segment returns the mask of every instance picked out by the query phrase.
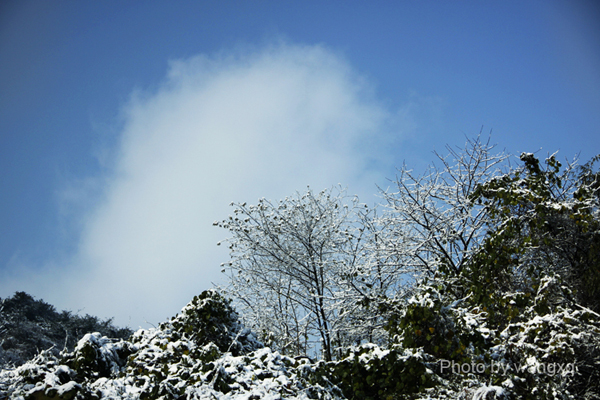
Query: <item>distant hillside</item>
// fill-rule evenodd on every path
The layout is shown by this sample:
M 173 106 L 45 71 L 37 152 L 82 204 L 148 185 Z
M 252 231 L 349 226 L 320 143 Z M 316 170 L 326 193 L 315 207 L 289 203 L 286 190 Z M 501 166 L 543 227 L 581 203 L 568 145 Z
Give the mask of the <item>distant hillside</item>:
M 0 368 L 6 365 L 21 365 L 36 355 L 42 350 L 50 349 L 56 355 L 65 348 L 69 351 L 73 351 L 77 341 L 87 333 L 94 332 L 99 332 L 104 336 L 115 338 L 128 338 L 133 332 L 127 328 L 119 328 L 114 326 L 111 319 L 103 320 L 91 315 L 80 316 L 67 311 L 56 312 L 55 307 L 41 300 L 37 300 L 25 292 L 16 292 L 13 296 L 0 300 Z

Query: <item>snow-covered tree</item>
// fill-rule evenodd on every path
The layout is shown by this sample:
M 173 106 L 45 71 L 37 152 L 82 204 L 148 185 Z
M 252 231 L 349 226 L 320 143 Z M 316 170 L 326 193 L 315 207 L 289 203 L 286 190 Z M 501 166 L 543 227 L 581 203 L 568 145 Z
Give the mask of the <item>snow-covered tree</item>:
M 600 157 L 596 157 L 580 168 L 574 161 L 561 170 L 561 164 L 553 154 L 542 163 L 532 153 L 523 153 L 520 158 L 524 165 L 482 185 L 474 195 L 474 200 L 481 201 L 492 216 L 488 234 L 465 275 L 471 286 L 474 299 L 487 308 L 490 320 L 503 332 L 508 342 L 518 343 L 522 351 L 511 356 L 519 362 L 559 361 L 576 365 L 578 372 L 562 383 L 555 380 L 545 382 L 544 397 L 553 398 L 551 393 L 560 388 L 579 398 L 593 398 L 600 395 L 598 365 L 600 361 L 600 229 L 599 199 L 600 172 L 594 172 L 594 164 Z M 549 343 L 542 343 L 545 334 Z M 506 344 L 503 348 L 510 349 L 512 345 Z
M 231 261 L 225 264 L 224 270 L 229 272 L 230 285 L 227 290 L 230 295 L 239 301 L 239 307 L 256 331 L 263 333 L 263 340 L 275 345 L 287 354 L 309 354 L 317 348 L 321 349 L 324 360 L 332 360 L 335 344 L 345 344 L 352 334 L 348 328 L 351 314 L 357 307 L 348 304 L 349 292 L 353 290 L 349 282 L 356 277 L 352 273 L 361 262 L 361 252 L 364 230 L 358 223 L 359 209 L 366 207 L 359 205 L 357 197 L 348 200 L 343 190 L 325 190 L 315 194 L 309 187 L 306 193 L 286 198 L 274 204 L 265 199 L 260 199 L 257 205 L 235 204 L 234 215 L 225 220 L 214 224 L 229 230 L 233 236 L 228 241 L 231 252 Z M 313 344 L 316 336 L 319 340 L 318 345 Z
M 593 165 L 598 157 L 578 169 L 574 161 L 561 170 L 561 164 L 553 154 L 542 163 L 531 153 L 523 153 L 520 157 L 524 165 L 481 185 L 473 195 L 473 200 L 483 204 L 491 217 L 488 225 L 489 233 L 477 254 L 471 275 L 479 280 L 492 281 L 487 290 L 524 290 L 533 284 L 530 280 L 543 275 L 557 275 L 573 289 L 576 301 L 600 313 L 600 219 L 599 172 L 593 172 Z M 484 297 L 489 297 L 486 292 L 480 294 Z

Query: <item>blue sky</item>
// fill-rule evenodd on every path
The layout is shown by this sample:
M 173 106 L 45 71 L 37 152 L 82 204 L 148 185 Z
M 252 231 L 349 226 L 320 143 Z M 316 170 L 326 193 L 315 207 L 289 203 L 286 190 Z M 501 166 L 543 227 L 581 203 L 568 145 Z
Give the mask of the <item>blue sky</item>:
M 368 203 L 376 202 L 375 193 L 404 161 L 418 170 L 434 160 L 433 151 L 464 143 L 465 137 L 492 130 L 492 142 L 512 153 L 537 152 L 541 157 L 558 150 L 560 157 L 571 158 L 579 152 L 585 161 L 600 151 L 600 8 L 595 1 L 338 1 L 258 2 L 158 1 L 47 2 L 8 0 L 0 5 L 0 286 L 0 298 L 22 289 L 63 309 L 112 317 L 121 325 L 148 327 L 176 313 L 193 295 L 221 280 L 219 263 L 227 260 L 227 253 L 215 245 L 228 234 L 212 226 L 213 220 L 227 218 L 230 201 L 255 202 L 260 196 L 276 200 L 310 186 L 317 190 L 340 183 Z

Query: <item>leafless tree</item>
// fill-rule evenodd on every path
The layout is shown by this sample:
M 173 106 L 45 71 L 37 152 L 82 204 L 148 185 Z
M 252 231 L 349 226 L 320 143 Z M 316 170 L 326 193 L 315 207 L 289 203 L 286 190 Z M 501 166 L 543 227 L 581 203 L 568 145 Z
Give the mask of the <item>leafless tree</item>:
M 391 259 L 402 264 L 404 272 L 409 272 L 412 277 L 433 276 L 440 266 L 446 268 L 452 273 L 458 273 L 482 239 L 486 231 L 487 215 L 484 207 L 473 204 L 470 198 L 479 185 L 498 175 L 507 164 L 508 155 L 503 153 L 491 154 L 494 147 L 489 140 L 483 142 L 479 136 L 474 139 L 467 139 L 464 149 L 446 146 L 449 155 L 443 156 L 436 152 L 440 165 L 432 164 L 423 175 L 416 175 L 405 166 L 400 169 L 391 189 L 381 191 L 387 210 L 378 222 L 385 227 L 379 238 L 382 251 L 395 257 Z

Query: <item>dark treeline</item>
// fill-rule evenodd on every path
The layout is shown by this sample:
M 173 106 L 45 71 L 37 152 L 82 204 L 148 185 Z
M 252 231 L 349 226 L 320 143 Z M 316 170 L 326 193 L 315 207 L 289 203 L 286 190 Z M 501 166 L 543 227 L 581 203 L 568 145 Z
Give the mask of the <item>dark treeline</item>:
M 103 335 L 114 338 L 128 338 L 132 332 L 129 328 L 121 328 L 114 326 L 111 319 L 103 320 L 87 314 L 83 316 L 67 311 L 58 312 L 53 305 L 47 303 L 40 299 L 36 299 L 24 292 L 17 292 L 11 297 L 0 299 L 0 367 L 7 365 L 20 365 L 35 356 L 39 351 L 48 349 L 57 354 L 62 350 L 72 351 L 80 338 L 88 332 L 99 332 Z

